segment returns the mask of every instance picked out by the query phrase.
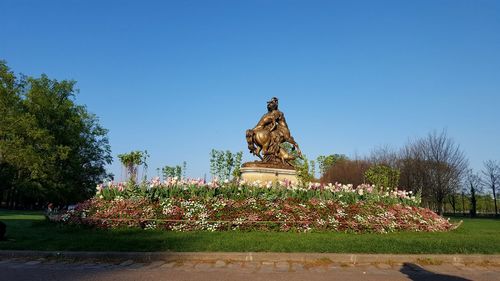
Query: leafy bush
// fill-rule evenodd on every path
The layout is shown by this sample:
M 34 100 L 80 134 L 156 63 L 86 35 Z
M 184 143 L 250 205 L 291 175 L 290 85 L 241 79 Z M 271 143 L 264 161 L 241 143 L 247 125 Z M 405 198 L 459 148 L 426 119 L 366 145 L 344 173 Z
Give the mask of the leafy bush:
M 383 187 L 391 189 L 396 188 L 399 182 L 400 175 L 400 171 L 385 165 L 374 165 L 368 169 L 365 173 L 365 178 L 367 182 L 374 185 L 378 187 Z

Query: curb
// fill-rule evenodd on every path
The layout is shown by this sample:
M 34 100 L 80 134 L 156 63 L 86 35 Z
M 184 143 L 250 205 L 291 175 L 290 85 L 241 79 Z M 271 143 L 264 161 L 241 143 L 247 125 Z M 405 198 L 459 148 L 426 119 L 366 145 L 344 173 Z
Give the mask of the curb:
M 254 253 L 250 252 L 246 253 L 216 252 L 89 252 L 47 251 L 8 251 L 0 250 L 0 258 L 52 258 L 71 259 L 116 260 L 114 259 L 126 260 L 143 261 L 147 262 L 159 260 L 168 262 L 177 261 L 195 261 L 214 262 L 220 260 L 239 262 L 276 262 L 285 261 L 290 262 L 313 263 L 318 262 L 348 264 L 352 265 L 361 264 L 395 264 L 412 263 L 432 265 L 451 264 L 459 265 L 478 264 L 483 264 L 500 266 L 500 255 L 439 255 L 413 254 L 409 255 L 403 254 L 344 254 L 322 253 Z

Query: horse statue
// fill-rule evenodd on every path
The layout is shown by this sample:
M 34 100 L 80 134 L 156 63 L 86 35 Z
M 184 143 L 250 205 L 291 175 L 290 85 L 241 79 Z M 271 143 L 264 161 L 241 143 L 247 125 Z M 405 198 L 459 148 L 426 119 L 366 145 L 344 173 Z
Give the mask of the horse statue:
M 302 159 L 302 154 L 297 143 L 291 135 L 283 113 L 278 110 L 278 99 L 275 97 L 268 101 L 267 104 L 268 113 L 264 114 L 256 126 L 252 129 L 246 130 L 246 138 L 250 152 L 259 158 L 264 163 L 268 163 L 281 164 L 291 168 L 296 157 L 284 149 L 281 144 L 286 143 L 290 143 L 292 146 L 292 150 L 297 151 L 297 156 Z

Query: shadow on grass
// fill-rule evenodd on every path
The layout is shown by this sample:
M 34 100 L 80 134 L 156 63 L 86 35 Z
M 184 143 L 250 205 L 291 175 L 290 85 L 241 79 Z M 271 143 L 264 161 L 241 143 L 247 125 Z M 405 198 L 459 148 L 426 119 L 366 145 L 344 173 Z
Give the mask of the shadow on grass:
M 415 264 L 411 263 L 404 263 L 400 271 L 402 273 L 406 275 L 410 279 L 414 281 L 471 281 L 471 280 L 456 276 L 440 274 L 425 270 L 425 269 Z
M 179 248 L 189 248 L 192 243 L 202 243 L 199 236 L 194 233 L 188 233 L 181 235 L 160 230 L 145 230 L 137 228 L 105 229 L 100 229 L 84 226 L 77 226 L 65 225 L 49 222 L 41 214 L 27 214 L 11 213 L 1 212 L 0 218 L 7 226 L 5 240 L 0 241 L 0 250 L 26 250 L 49 251 L 84 251 L 143 252 L 169 251 Z
M 0 210 L 0 220 L 7 224 L 7 241 L 0 241 L 0 250 L 72 251 L 88 251 L 151 252 L 169 251 L 186 252 L 318 252 L 341 253 L 415 254 L 469 254 L 473 253 L 490 254 L 500 253 L 500 221 L 488 219 L 474 220 L 464 218 L 464 223 L 459 229 L 448 232 L 426 233 L 402 232 L 383 234 L 357 234 L 326 232 L 299 233 L 291 232 L 233 231 L 210 232 L 206 231 L 180 232 L 160 229 L 152 230 L 144 230 L 139 228 L 103 229 L 56 224 L 46 221 L 42 212 L 24 212 Z

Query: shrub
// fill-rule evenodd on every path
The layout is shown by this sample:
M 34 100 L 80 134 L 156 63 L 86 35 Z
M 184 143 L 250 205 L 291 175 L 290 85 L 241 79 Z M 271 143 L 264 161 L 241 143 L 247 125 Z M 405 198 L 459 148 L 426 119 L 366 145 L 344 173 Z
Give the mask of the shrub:
M 367 182 L 376 186 L 377 188 L 390 190 L 396 188 L 399 182 L 400 175 L 400 171 L 385 165 L 374 165 L 367 170 L 364 175 Z
M 322 177 L 321 180 L 322 183 L 335 182 L 351 183 L 354 185 L 359 185 L 365 183 L 364 173 L 370 168 L 370 164 L 366 161 L 362 160 L 357 160 L 341 159 L 330 167 Z

